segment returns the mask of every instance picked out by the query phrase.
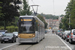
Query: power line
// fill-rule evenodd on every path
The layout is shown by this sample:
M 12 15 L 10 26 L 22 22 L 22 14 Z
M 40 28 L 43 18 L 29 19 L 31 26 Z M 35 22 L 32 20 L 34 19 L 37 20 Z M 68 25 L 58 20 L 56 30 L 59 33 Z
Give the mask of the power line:
M 33 0 L 31 0 L 33 4 L 35 4 Z
M 55 16 L 55 11 L 54 0 L 53 1 L 53 13 Z

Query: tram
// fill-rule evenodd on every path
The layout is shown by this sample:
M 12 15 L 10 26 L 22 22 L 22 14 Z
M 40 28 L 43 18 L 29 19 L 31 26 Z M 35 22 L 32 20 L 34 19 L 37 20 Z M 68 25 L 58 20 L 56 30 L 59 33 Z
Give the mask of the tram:
M 44 37 L 45 31 L 44 27 L 44 23 L 36 16 L 33 16 L 29 15 L 31 16 L 26 15 L 25 16 L 21 16 L 19 17 L 18 26 L 19 30 L 18 35 L 18 39 L 19 43 L 36 43 L 43 39 Z

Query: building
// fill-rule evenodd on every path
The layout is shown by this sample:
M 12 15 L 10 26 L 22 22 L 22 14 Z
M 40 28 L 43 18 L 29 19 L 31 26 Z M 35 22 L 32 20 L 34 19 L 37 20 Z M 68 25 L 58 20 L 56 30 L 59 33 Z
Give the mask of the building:
M 45 18 L 46 23 L 48 23 L 47 29 L 48 28 L 52 27 L 51 28 L 57 27 L 55 28 L 59 29 L 59 20 L 57 19 L 47 19 Z

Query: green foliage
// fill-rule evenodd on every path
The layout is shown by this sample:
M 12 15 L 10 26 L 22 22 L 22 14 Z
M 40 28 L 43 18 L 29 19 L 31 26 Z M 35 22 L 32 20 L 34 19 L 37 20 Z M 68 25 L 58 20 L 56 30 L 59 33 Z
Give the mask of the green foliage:
M 61 26 L 60 24 L 61 28 L 65 29 L 69 29 L 69 24 L 68 26 L 69 22 L 69 18 L 64 17 L 61 21 L 62 21 L 62 25 Z
M 17 10 L 17 6 L 15 5 L 13 5 L 9 3 L 13 2 L 13 4 L 15 3 L 11 0 L 0 0 L 1 4 L 0 5 L 2 8 L 1 10 L 2 14 L 0 17 L 0 26 L 3 26 L 4 25 L 5 30 L 7 25 L 8 27 L 8 24 L 15 20 L 15 16 L 17 16 L 18 18 L 19 14 Z
M 71 0 L 68 4 L 65 10 L 66 11 L 66 15 L 65 16 L 62 20 L 63 25 L 62 28 L 67 29 L 68 29 L 70 24 L 71 27 L 71 29 L 75 28 L 75 1 L 73 0 Z M 70 23 L 69 22 L 69 16 L 70 18 Z
M 23 11 L 21 8 L 20 11 L 20 15 L 27 15 L 25 14 L 30 15 L 33 13 L 30 11 L 30 8 L 27 3 L 26 0 L 23 0 L 23 5 L 24 3 L 23 7 Z
M 38 15 L 36 16 L 45 24 L 45 28 L 47 28 L 47 23 L 46 23 L 44 18 L 42 17 L 44 16 Z
M 39 14 L 45 17 L 47 19 L 58 19 L 59 16 L 57 16 L 49 14 L 45 14 L 41 13 L 43 14 Z
M 16 26 L 8 26 L 7 25 L 6 30 L 8 30 L 8 32 L 11 32 L 18 31 L 18 27 Z M 2 26 L 1 25 L 0 30 L 4 30 L 4 27 Z
M 64 24 L 60 23 L 59 26 L 59 28 L 62 28 L 62 25 Z
M 0 2 L 0 17 L 3 15 L 2 10 L 2 5 L 1 7 L 2 2 Z
M 60 17 L 64 17 L 63 13 L 61 16 L 60 14 Z
M 17 23 L 19 19 L 20 18 L 15 16 L 15 20 L 10 23 L 9 25 L 11 26 L 12 25 L 17 26 Z

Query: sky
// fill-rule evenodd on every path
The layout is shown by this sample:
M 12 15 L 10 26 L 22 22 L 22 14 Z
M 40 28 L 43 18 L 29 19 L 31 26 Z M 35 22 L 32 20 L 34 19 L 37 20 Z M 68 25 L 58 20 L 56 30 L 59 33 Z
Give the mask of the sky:
M 59 15 L 64 14 L 65 16 L 65 11 L 64 10 L 66 9 L 67 5 L 70 1 L 71 0 L 28 0 L 28 4 L 31 5 L 39 5 L 38 9 L 38 13 L 48 14 Z M 36 7 L 33 8 L 36 10 Z

